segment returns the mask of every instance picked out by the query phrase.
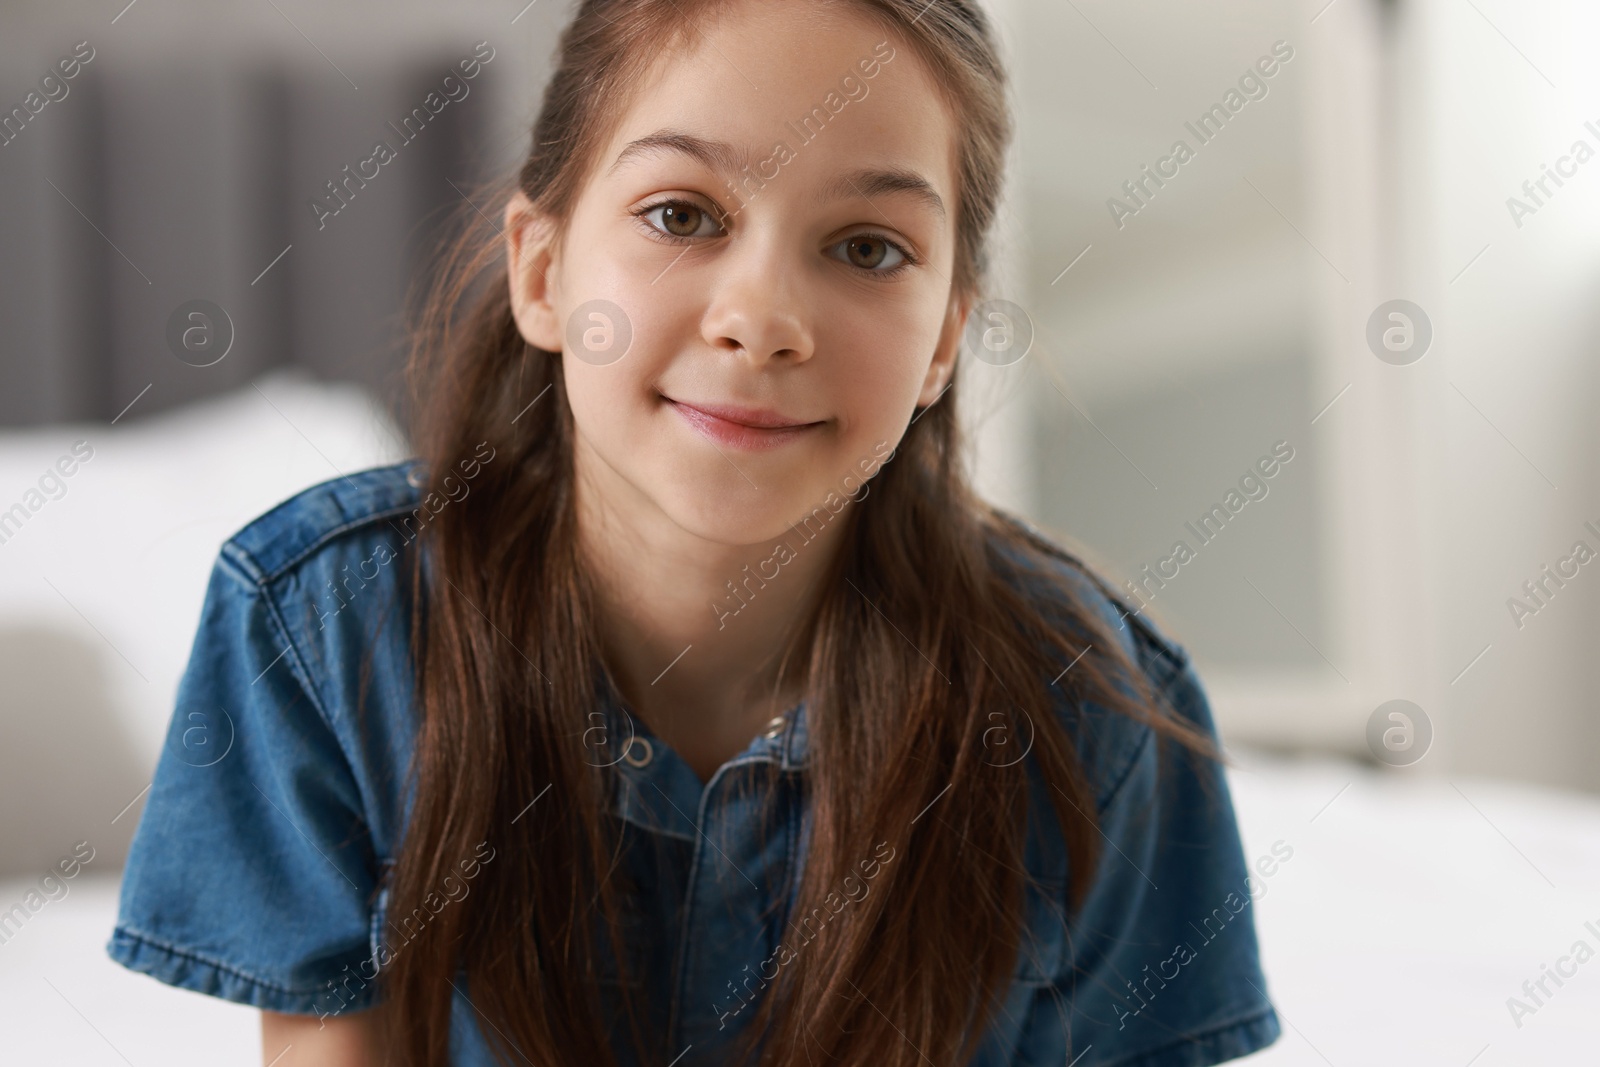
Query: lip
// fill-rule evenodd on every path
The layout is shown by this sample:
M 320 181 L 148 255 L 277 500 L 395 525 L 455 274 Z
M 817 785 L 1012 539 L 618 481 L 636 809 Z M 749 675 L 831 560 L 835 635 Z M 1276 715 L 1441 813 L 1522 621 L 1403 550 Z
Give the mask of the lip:
M 696 431 L 719 445 L 751 451 L 775 448 L 791 442 L 822 426 L 823 422 L 805 422 L 788 417 L 774 410 L 705 403 L 689 403 L 664 396 L 664 400 Z

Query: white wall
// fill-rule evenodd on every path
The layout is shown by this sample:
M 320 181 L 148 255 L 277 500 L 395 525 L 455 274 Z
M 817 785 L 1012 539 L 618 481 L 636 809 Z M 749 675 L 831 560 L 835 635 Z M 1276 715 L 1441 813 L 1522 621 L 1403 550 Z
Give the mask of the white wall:
M 1440 642 L 1455 670 L 1487 644 L 1491 649 L 1445 698 L 1455 763 L 1466 768 L 1600 788 L 1596 652 L 1600 645 L 1600 565 L 1587 565 L 1534 616 L 1516 626 L 1505 602 L 1581 539 L 1600 552 L 1600 537 L 1583 527 L 1600 521 L 1596 412 L 1600 405 L 1600 326 L 1595 315 L 1600 284 L 1600 135 L 1584 123 L 1600 124 L 1600 76 L 1591 47 L 1600 34 L 1600 10 L 1578 0 L 1532 5 L 1481 3 L 1482 12 L 1430 0 L 1418 4 L 1412 36 L 1418 58 L 1417 106 L 1426 116 L 1405 198 L 1430 298 L 1439 309 L 1441 351 L 1428 357 L 1432 426 L 1426 478 L 1434 501 L 1425 543 L 1436 577 Z M 1517 226 L 1505 203 L 1582 138 L 1596 155 L 1537 209 Z M 1455 281 L 1450 280 L 1487 245 L 1480 259 Z

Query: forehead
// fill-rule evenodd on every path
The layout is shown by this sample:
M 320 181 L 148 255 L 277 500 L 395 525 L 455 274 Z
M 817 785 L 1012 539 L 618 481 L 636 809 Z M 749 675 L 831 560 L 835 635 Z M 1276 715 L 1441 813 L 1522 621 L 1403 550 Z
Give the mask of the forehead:
M 599 161 L 601 175 L 623 175 L 653 160 L 693 161 L 736 182 L 748 172 L 782 184 L 791 197 L 825 201 L 852 191 L 870 197 L 897 189 L 909 191 L 934 212 L 953 219 L 956 202 L 956 132 L 943 94 L 919 56 L 903 39 L 848 6 L 749 0 L 720 8 L 695 41 L 663 53 L 640 82 Z

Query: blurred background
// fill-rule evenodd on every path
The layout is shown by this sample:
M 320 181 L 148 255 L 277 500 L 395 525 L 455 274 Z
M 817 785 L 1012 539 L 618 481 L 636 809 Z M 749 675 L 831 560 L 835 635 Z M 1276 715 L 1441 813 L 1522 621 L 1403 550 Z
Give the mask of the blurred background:
M 1213 0 L 991 0 L 1013 71 L 1018 130 L 987 324 L 1026 340 L 998 355 L 972 347 L 960 373 L 979 481 L 987 495 L 1079 549 L 1196 656 L 1235 767 L 1231 780 L 1250 857 L 1281 838 L 1297 850 L 1257 907 L 1268 977 L 1286 1031 L 1261 1064 L 1592 1063 L 1600 1025 L 1600 966 L 1516 1025 L 1506 1001 L 1600 919 L 1600 565 L 1600 365 L 1600 71 L 1591 58 L 1600 11 L 1577 0 Z M 0 1058 L 91 1063 L 252 1062 L 254 1012 L 160 986 L 105 961 L 118 873 L 162 739 L 217 546 L 250 518 L 311 483 L 407 455 L 399 379 L 409 295 L 464 212 L 498 213 L 489 189 L 521 160 L 566 2 L 202 4 L 199 0 L 9 1 L 0 12 L 0 939 Z M 67 897 L 6 922 L 46 870 L 86 839 L 96 854 Z M 493 50 L 465 95 L 395 131 L 480 40 Z M 399 148 L 375 179 L 331 193 L 382 138 Z M 1394 700 L 1405 700 L 1410 745 L 1381 740 Z

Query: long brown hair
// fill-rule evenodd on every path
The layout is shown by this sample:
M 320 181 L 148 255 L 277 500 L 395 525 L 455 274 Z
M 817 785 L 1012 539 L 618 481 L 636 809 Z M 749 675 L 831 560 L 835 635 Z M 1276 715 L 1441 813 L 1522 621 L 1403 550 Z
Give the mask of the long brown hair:
M 813 825 L 794 915 L 809 915 L 884 840 L 896 850 L 867 897 L 828 922 L 801 960 L 782 968 L 759 1006 L 742 1062 L 961 1063 L 969 1059 L 1015 966 L 1023 932 L 1029 760 L 1046 783 L 1069 854 L 1069 902 L 1080 903 L 1099 861 L 1094 798 L 1059 710 L 1088 700 L 1147 722 L 1188 747 L 1209 751 L 1206 738 L 1160 710 L 1142 675 L 1059 566 L 1071 558 L 975 497 L 965 479 L 954 389 L 920 413 L 858 504 L 815 609 L 796 632 L 793 660 L 804 684 L 810 739 L 805 781 Z M 597 923 L 622 944 L 611 870 L 621 834 L 610 811 L 611 773 L 581 741 L 608 680 L 596 627 L 596 594 L 577 555 L 572 425 L 559 354 L 529 346 L 513 323 L 501 242 L 468 235 L 455 245 L 418 329 L 412 368 L 419 450 L 436 480 L 486 440 L 494 450 L 467 497 L 440 512 L 421 535 L 414 628 L 420 710 L 410 822 L 393 872 L 391 914 L 410 915 L 482 840 L 496 848 L 469 895 L 443 912 L 381 972 L 396 1062 L 411 1067 L 446 1064 L 455 974 L 464 971 L 485 1035 L 506 1063 L 607 1065 L 617 1062 L 600 1019 Z M 585 0 L 564 34 L 518 185 L 540 211 L 564 220 L 639 79 L 663 52 L 692 43 L 710 0 Z M 977 294 L 1010 131 L 1005 78 L 985 15 L 967 0 L 853 0 L 928 65 L 959 122 L 959 204 L 953 286 Z M 1028 761 L 993 759 L 996 721 L 1035 739 Z M 640 1063 L 665 1064 L 673 1053 L 627 1006 Z

